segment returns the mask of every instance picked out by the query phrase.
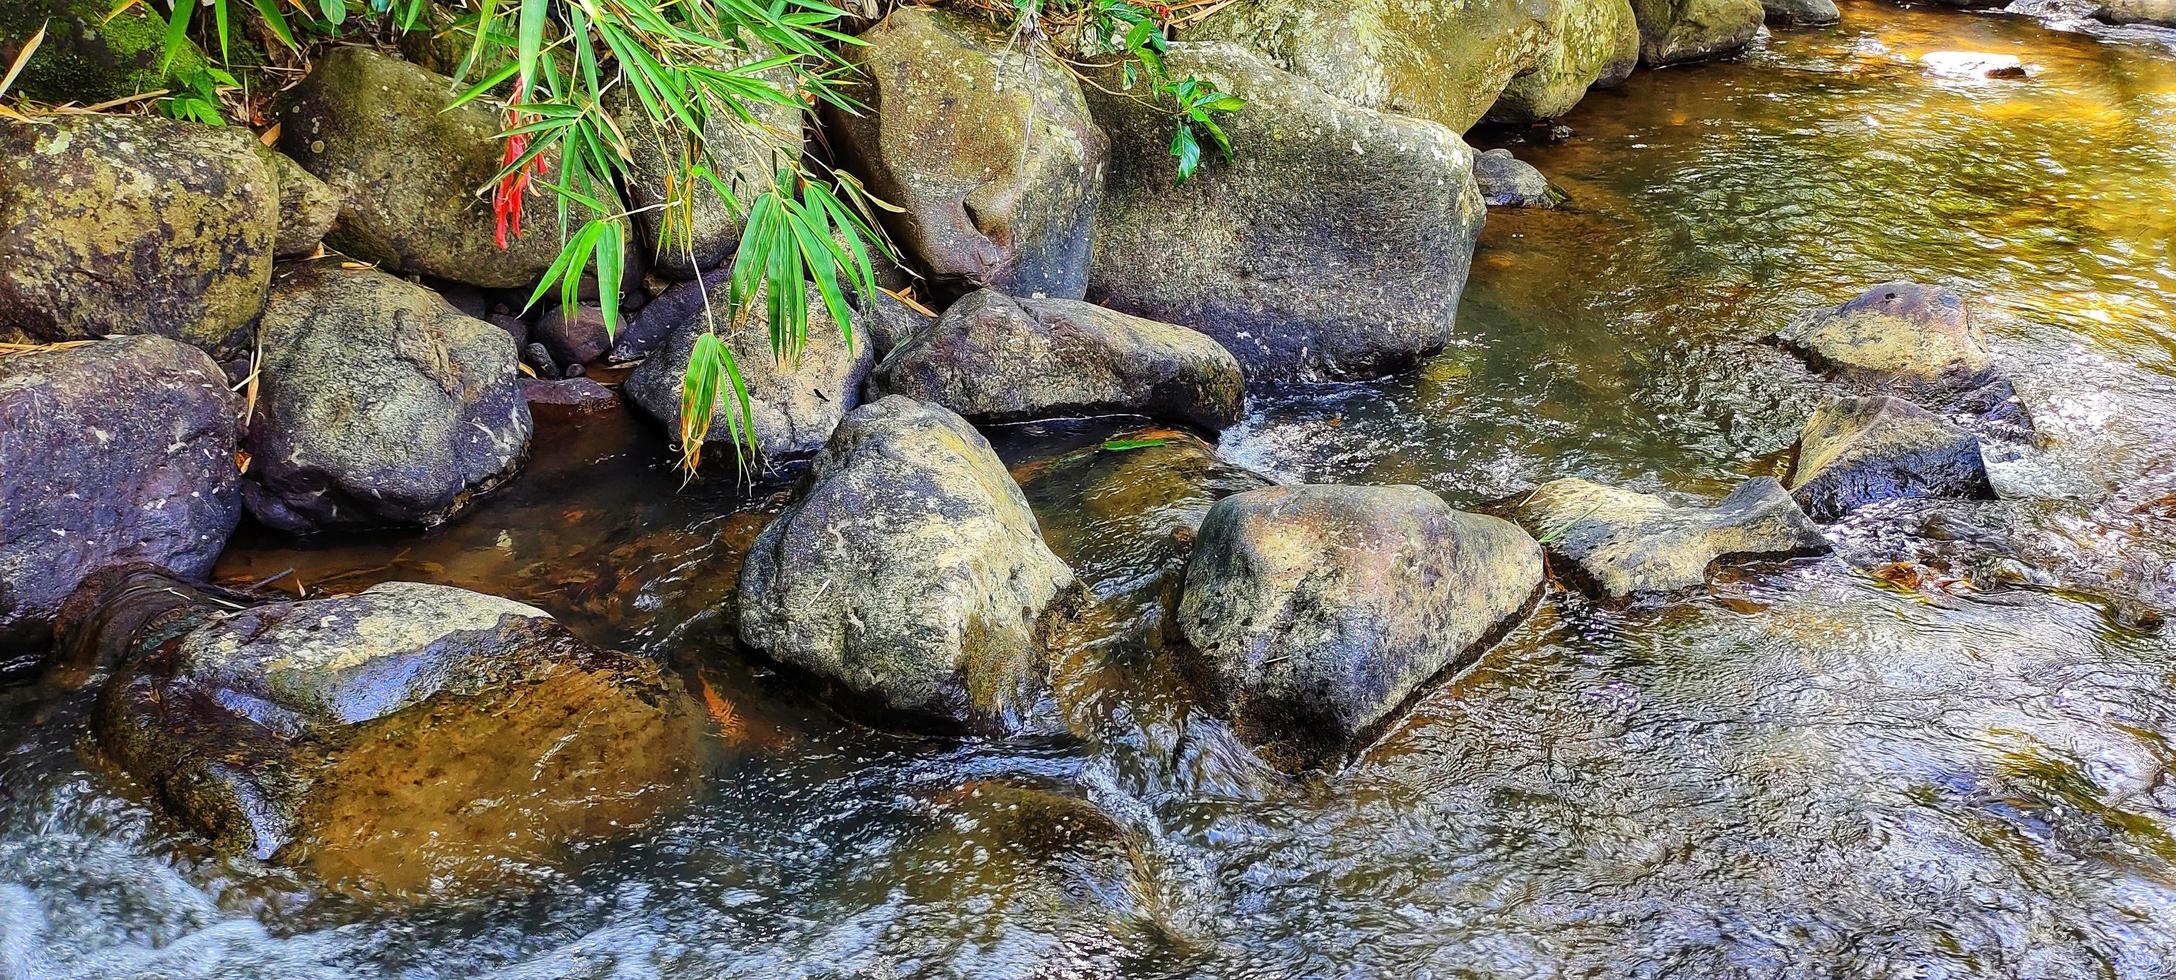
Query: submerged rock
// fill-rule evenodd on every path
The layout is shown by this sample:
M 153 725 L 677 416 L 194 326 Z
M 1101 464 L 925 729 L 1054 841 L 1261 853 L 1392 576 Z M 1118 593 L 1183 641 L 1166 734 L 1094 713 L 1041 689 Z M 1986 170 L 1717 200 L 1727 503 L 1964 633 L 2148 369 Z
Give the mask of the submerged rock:
M 1913 403 L 1891 396 L 1834 399 L 1815 412 L 1801 435 L 1789 484 L 1797 501 L 1816 518 L 1830 521 L 1863 505 L 1899 498 L 1948 496 L 1994 498 L 1976 436 Z
M 1805 313 L 1772 338 L 1816 367 L 1879 393 L 1896 392 L 1941 408 L 2027 428 L 2031 425 L 2012 384 L 1999 370 L 1983 345 L 1981 333 L 1971 322 L 1964 299 L 1950 289 L 1900 281 L 1880 284 L 1841 305 Z
M 1638 66 L 1641 35 L 1629 0 L 1560 0 L 1553 4 L 1555 30 L 1561 42 L 1540 52 L 1532 68 L 1511 79 L 1486 115 L 1490 122 L 1518 125 L 1558 118 L 1573 109 L 1589 90 L 1610 88 L 1623 82 Z
M 462 315 L 427 289 L 371 269 L 324 260 L 284 269 L 266 307 L 259 335 L 263 355 L 256 413 L 246 439 L 252 461 L 243 493 L 253 516 L 270 527 L 295 533 L 339 529 L 436 526 L 459 515 L 480 495 L 513 475 L 525 458 L 533 422 L 521 392 L 512 340 L 497 326 Z
M 827 108 L 826 122 L 848 167 L 879 197 L 905 210 L 880 214 L 907 252 L 919 258 L 937 280 L 952 287 L 993 287 L 1014 294 L 1080 298 L 1085 287 L 1094 217 L 1103 184 L 1109 144 L 1090 117 L 1070 68 L 1031 45 L 1016 44 L 1005 32 L 967 16 L 921 7 L 900 7 L 843 52 L 868 83 L 848 90 L 867 106 L 856 113 Z
M 177 817 L 222 848 L 310 870 L 339 890 L 364 896 L 413 898 L 437 891 L 489 888 L 524 864 L 552 864 L 566 846 L 623 834 L 685 798 L 694 767 L 697 718 L 679 682 L 645 660 L 588 646 L 537 608 L 451 587 L 404 582 L 384 583 L 352 596 L 236 607 L 232 597 L 199 594 L 163 576 L 141 572 L 93 580 L 69 629 L 71 646 L 95 649 L 119 667 L 100 697 L 94 721 L 100 745 Z M 158 614 L 138 614 L 147 601 Z
M 719 317 L 719 333 L 732 356 L 748 395 L 752 416 L 746 420 L 760 456 L 774 460 L 804 456 L 820 449 L 844 417 L 860 403 L 860 389 L 873 361 L 868 343 L 858 340 L 850 349 L 814 290 L 810 288 L 808 342 L 798 356 L 781 360 L 772 348 L 768 324 L 759 310 L 735 331 Z M 698 339 L 711 330 L 711 319 L 698 307 L 627 379 L 622 390 L 631 401 L 665 426 L 669 436 L 678 439 L 682 426 L 683 379 Z M 735 438 L 727 413 L 738 415 L 739 405 L 730 403 L 730 389 L 722 386 L 705 445 L 731 448 Z
M 1187 569 L 1177 622 L 1192 651 L 1187 655 L 1211 702 L 1271 762 L 1290 770 L 1330 764 L 1374 738 L 1425 684 L 1508 630 L 1527 608 L 1542 584 L 1541 548 L 1526 533 L 1505 520 L 1455 511 L 1428 490 L 1412 486 L 1362 487 L 1311 485 L 1260 489 L 1227 497 L 1209 510 Z
M 1767 20 L 1771 22 L 1797 26 L 1818 26 L 1838 23 L 1841 18 L 1840 10 L 1832 0 L 1762 0 Z
M 1168 113 L 1135 93 L 1090 91 L 1090 105 L 1112 138 L 1113 160 L 1105 203 L 1099 213 L 1089 299 L 1109 308 L 1198 330 L 1220 342 L 1258 379 L 1351 379 L 1391 374 L 1446 346 L 1485 210 L 1471 176 L 1473 153 L 1453 130 L 1436 123 L 1351 107 L 1304 79 L 1277 69 L 1259 54 L 1228 43 L 1187 42 L 1171 44 L 1166 63 L 1173 76 L 1198 76 L 1248 101 L 1244 109 L 1220 120 L 1240 152 L 1234 160 L 1208 159 L 1191 179 L 1176 186 Z M 1123 83 L 1114 71 L 1098 82 L 1116 91 Z
M 739 600 L 741 639 L 783 664 L 807 672 L 846 698 L 869 708 L 876 724 L 932 731 L 1001 733 L 1018 727 L 1045 684 L 1039 637 L 1045 609 L 1074 576 L 1049 549 L 1020 491 L 980 434 L 952 412 L 895 395 L 862 406 L 841 424 L 805 479 L 806 491 L 757 540 L 743 567 Z
M 945 406 L 973 420 L 1004 421 L 1126 412 L 1190 424 L 1207 431 L 1217 431 L 1237 421 L 1244 401 L 1240 369 L 1232 355 L 1208 337 L 1186 328 L 1126 315 L 1073 299 L 1018 299 L 984 289 L 954 302 L 931 328 L 904 342 L 885 359 L 872 378 L 872 392 L 894 393 Z
M 157 334 L 192 343 L 224 361 L 247 352 L 250 326 L 265 302 L 281 218 L 279 177 L 248 131 L 141 116 L 70 115 L 30 122 L 0 120 L 0 338 L 50 342 L 126 334 Z
M 1761 476 L 1740 486 L 1713 508 L 1677 507 L 1659 497 L 1574 479 L 1557 480 L 1537 488 L 1519 507 L 1520 521 L 1543 538 L 1554 568 L 1585 591 L 1618 600 L 1638 593 L 1682 590 L 1703 585 L 1708 567 L 1722 559 L 1796 557 L 1826 552 L 1829 546 L 1820 530 L 1775 479 Z
M 1758 33 L 1768 14 L 1761 0 L 1632 0 L 1641 36 L 1641 58 L 1644 63 L 1657 66 L 1704 59 L 1733 53 L 1745 47 Z
M 8 94 L 53 103 L 95 104 L 168 87 L 165 80 L 197 73 L 207 65 L 198 47 L 185 41 L 171 63 L 166 59 L 163 18 L 140 6 L 120 7 L 108 0 L 8 0 L 0 5 L 0 75 L 17 62 L 24 44 L 43 27 L 44 39 L 8 88 Z
M 282 95 L 277 110 L 281 149 L 332 188 L 342 198 L 340 221 L 328 241 L 345 253 L 396 272 L 424 274 L 490 288 L 526 287 L 542 276 L 560 251 L 559 221 L 554 195 L 541 189 L 528 195 L 522 217 L 525 234 L 502 249 L 495 242 L 496 223 L 489 198 L 477 194 L 499 171 L 501 120 L 480 102 L 446 108 L 462 88 L 450 78 L 367 48 L 343 45 L 322 56 L 302 83 Z
M 1474 175 L 1485 203 L 1492 207 L 1553 207 L 1556 203 L 1554 193 L 1546 177 L 1536 168 L 1515 158 L 1508 150 L 1497 148 L 1478 154 L 1474 166 Z
M 43 647 L 59 605 L 82 580 L 104 566 L 140 562 L 155 564 L 192 579 L 208 574 L 238 520 L 241 508 L 235 457 L 240 400 L 230 392 L 219 366 L 199 350 L 163 337 L 124 337 L 0 358 L 0 673 L 9 666 L 8 656 Z

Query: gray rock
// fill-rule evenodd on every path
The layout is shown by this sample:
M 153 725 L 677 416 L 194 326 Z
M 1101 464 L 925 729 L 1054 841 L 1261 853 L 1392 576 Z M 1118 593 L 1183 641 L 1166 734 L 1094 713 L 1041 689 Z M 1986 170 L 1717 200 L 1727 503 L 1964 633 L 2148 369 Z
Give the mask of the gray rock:
M 1820 26 L 1838 23 L 1841 18 L 1840 11 L 1833 0 L 1762 0 L 1768 22 L 1799 26 Z
M 1244 109 L 1221 120 L 1240 152 L 1233 162 L 1211 157 L 1187 183 L 1176 185 L 1168 114 L 1133 93 L 1090 91 L 1090 106 L 1113 140 L 1113 163 L 1097 232 L 1089 298 L 1101 306 L 1202 331 L 1231 351 L 1255 379 L 1343 379 L 1379 376 L 1408 366 L 1446 346 L 1485 210 L 1471 176 L 1473 154 L 1456 133 L 1440 124 L 1351 107 L 1303 79 L 1277 69 L 1258 54 L 1228 43 L 1173 43 L 1165 63 L 1174 76 L 1199 76 L 1248 101 Z M 1115 90 L 1123 83 L 1114 75 L 1098 81 Z
M 620 406 L 620 397 L 611 389 L 585 376 L 561 379 L 523 379 L 522 393 L 536 421 L 573 421 L 608 412 Z
M 984 289 L 954 302 L 933 326 L 893 350 L 871 377 L 872 394 L 892 393 L 939 404 L 976 421 L 1002 421 L 1128 413 L 1181 422 L 1214 432 L 1239 420 L 1244 398 L 1239 365 L 1232 355 L 1208 337 L 1189 329 L 1118 313 L 1076 300 L 1015 298 Z
M 1428 490 L 1412 486 L 1362 487 L 1309 485 L 1260 489 L 1229 496 L 1210 508 L 1186 571 L 1177 622 L 1192 651 L 1189 657 L 1212 704 L 1271 762 L 1289 770 L 1331 764 L 1371 741 L 1426 684 L 1509 630 L 1539 591 L 1543 577 L 1540 547 L 1509 521 L 1455 511 Z
M 240 516 L 236 421 L 241 407 L 216 363 L 196 348 L 163 338 L 138 335 L 0 358 L 0 652 L 42 648 L 61 602 L 85 577 L 103 566 L 149 562 L 194 579 L 208 574 Z
M 2032 424 L 2011 382 L 1993 362 L 1962 298 L 1949 289 L 1906 282 L 1892 282 L 1874 286 L 1848 302 L 1802 315 L 1771 338 L 1812 365 L 1872 393 L 1896 393 L 1947 412 L 1966 414 L 2027 431 Z
M 802 495 L 758 538 L 743 567 L 739 594 L 740 634 L 745 644 L 818 679 L 881 725 L 944 732 L 1004 732 L 1020 727 L 1045 684 L 1040 636 L 1045 609 L 1074 578 L 1048 547 L 1020 491 L 981 435 L 956 414 L 894 395 L 864 406 L 848 416 L 813 465 Z
M 860 335 L 866 335 L 876 359 L 882 360 L 892 351 L 915 336 L 931 328 L 937 319 L 880 290 L 856 318 L 855 323 Z
M 622 834 L 677 804 L 694 774 L 698 718 L 678 681 L 645 660 L 588 646 L 534 607 L 461 589 L 407 582 L 385 583 L 351 596 L 236 607 L 232 595 L 207 595 L 152 573 L 109 576 L 88 584 L 68 639 L 119 665 L 93 715 L 100 744 L 122 768 L 150 787 L 160 804 L 222 849 L 307 869 L 338 890 L 365 897 L 413 897 L 432 892 L 492 887 L 526 863 L 554 863 L 561 848 Z
M 772 349 L 768 325 L 759 311 L 735 331 L 719 312 L 718 330 L 747 390 L 752 416 L 748 421 L 758 453 L 766 460 L 780 460 L 809 454 L 821 449 L 841 420 L 860 403 L 860 390 L 873 362 L 868 343 L 858 341 L 850 349 L 811 288 L 808 343 L 798 356 L 781 360 Z M 698 339 L 711 330 L 712 320 L 699 309 L 675 328 L 661 347 L 632 372 L 623 385 L 624 394 L 677 438 L 682 430 L 683 379 Z M 704 445 L 732 448 L 735 437 L 727 415 L 740 411 L 722 389 Z
M 1644 64 L 1656 66 L 1699 60 L 1730 54 L 1744 48 L 1758 34 L 1767 15 L 1761 0 L 1631 0 L 1641 36 L 1641 57 Z
M 260 153 L 278 179 L 280 214 L 275 243 L 275 256 L 281 259 L 299 259 L 311 256 L 336 223 L 340 212 L 341 200 L 339 194 L 284 154 L 265 147 Z
M 123 334 L 157 334 L 192 343 L 224 361 L 248 351 L 250 326 L 264 304 L 281 216 L 279 178 L 247 131 L 140 116 L 71 115 L 29 122 L 0 120 L 0 340 L 63 341 Z
M 588 364 L 602 359 L 612 347 L 614 336 L 607 331 L 602 308 L 589 303 L 577 304 L 571 317 L 562 303 L 548 303 L 538 316 L 530 337 L 544 345 L 557 363 L 563 365 Z
M 271 527 L 295 533 L 390 526 L 431 527 L 456 517 L 488 490 L 515 474 L 525 457 L 533 423 L 521 393 L 513 343 L 502 328 L 460 314 L 427 289 L 374 270 L 323 259 L 285 269 L 276 283 L 259 331 L 263 355 L 257 411 L 246 441 L 252 460 L 243 494 L 253 516 Z
M 1892 396 L 1835 399 L 1817 410 L 1802 432 L 1797 449 L 1797 460 L 1788 483 L 1801 507 L 1820 520 L 1832 520 L 1864 505 L 1893 499 L 1921 497 L 1994 498 L 1976 435 L 1910 402 Z
M 1547 179 L 1539 170 L 1517 159 L 1508 150 L 1497 148 L 1478 154 L 1474 164 L 1474 175 L 1485 203 L 1492 207 L 1555 207 L 1556 196 Z
M 522 217 L 524 234 L 502 249 L 495 243 L 496 222 L 489 199 L 476 193 L 499 172 L 501 120 L 479 101 L 447 109 L 461 88 L 450 78 L 367 48 L 337 47 L 318 60 L 308 76 L 279 100 L 280 149 L 331 187 L 343 202 L 339 222 L 327 241 L 346 254 L 379 264 L 388 271 L 425 274 L 490 288 L 527 287 L 542 276 L 560 251 L 560 226 L 554 194 L 539 186 L 527 196 Z M 589 217 L 577 207 L 568 220 L 578 222 Z
M 878 196 L 905 210 L 879 213 L 906 251 L 921 260 L 936 281 L 951 287 L 989 287 L 1015 294 L 1080 298 L 1085 287 L 1095 210 L 1103 184 L 1109 146 L 1087 111 L 1069 66 L 977 19 L 923 7 L 899 7 L 843 53 L 868 81 L 850 92 L 867 105 L 859 114 L 826 107 L 825 120 L 846 165 Z
M 1723 559 L 1796 557 L 1824 553 L 1830 548 L 1821 532 L 1775 479 L 1761 476 L 1742 485 L 1712 508 L 1674 506 L 1662 498 L 1575 479 L 1557 480 L 1537 488 L 1519 506 L 1519 521 L 1540 536 L 1557 572 L 1587 592 L 1620 600 L 1637 593 L 1674 591 L 1702 586 L 1709 566 Z
M 2176 27 L 2176 0 L 2102 0 L 2097 11 L 2092 16 L 2116 24 L 2146 24 Z

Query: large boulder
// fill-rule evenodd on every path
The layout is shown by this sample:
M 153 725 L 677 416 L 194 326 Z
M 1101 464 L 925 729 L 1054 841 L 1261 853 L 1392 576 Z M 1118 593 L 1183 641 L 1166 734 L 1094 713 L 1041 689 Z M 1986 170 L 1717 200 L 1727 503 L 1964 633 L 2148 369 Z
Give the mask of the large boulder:
M 1544 578 L 1540 548 L 1530 536 L 1508 521 L 1456 511 L 1424 488 L 1307 485 L 1254 490 L 1227 497 L 1209 510 L 1187 567 L 1178 618 L 1192 665 L 1212 704 L 1271 762 L 1289 770 L 1331 764 L 1379 734 L 1424 685 L 1509 629 L 1537 595 Z
M 0 120 L 0 338 L 58 341 L 121 334 L 159 334 L 195 344 L 223 360 L 247 352 L 250 326 L 264 304 L 281 220 L 279 175 L 247 131 L 140 116 L 71 115 L 29 122 Z
M 1745 47 L 1758 34 L 1767 15 L 1761 0 L 1631 0 L 1641 36 L 1641 59 L 1646 64 L 1656 66 L 1699 60 L 1733 53 Z
M 1531 68 L 1510 80 L 1486 115 L 1490 122 L 1517 125 L 1558 118 L 1574 108 L 1589 90 L 1609 88 L 1622 83 L 1639 64 L 1640 38 L 1637 22 L 1629 0 L 1559 0 L 1553 5 L 1557 43 L 1542 50 Z
M 1473 153 L 1454 131 L 1437 123 L 1352 107 L 1305 80 L 1278 69 L 1259 54 L 1229 43 L 1188 42 L 1171 44 L 1165 64 L 1174 76 L 1198 76 L 1248 101 L 1239 112 L 1219 118 L 1238 151 L 1234 161 L 1210 160 L 1181 185 L 1169 149 L 1172 120 L 1160 107 L 1122 88 L 1115 70 L 1090 92 L 1090 105 L 1113 140 L 1112 168 L 1098 223 L 1089 299 L 1112 309 L 1200 330 L 1230 350 L 1253 376 L 1269 379 L 1346 379 L 1391 374 L 1446 346 L 1485 210 L 1471 175 Z
M 798 160 L 804 149 L 804 118 L 800 108 L 753 101 L 748 102 L 760 132 L 731 112 L 714 108 L 703 122 L 703 143 L 706 159 L 700 161 L 736 198 L 727 201 L 710 182 L 700 178 L 678 210 L 664 207 L 671 198 L 668 190 L 682 180 L 689 144 L 685 128 L 677 121 L 661 124 L 653 121 L 628 85 L 613 91 L 611 110 L 629 145 L 627 196 L 642 243 L 660 276 L 686 281 L 732 257 L 743 234 L 748 203 L 771 186 L 781 167 Z M 783 90 L 793 91 L 790 72 L 775 68 L 756 77 Z
M 1976 435 L 1900 397 L 1838 398 L 1822 406 L 1808 421 L 1797 445 L 1797 459 L 1788 484 L 1802 507 L 1818 519 L 1831 520 L 1867 504 L 1912 497 L 1994 497 Z
M 955 287 L 990 287 L 1017 294 L 1080 298 L 1087 278 L 1092 224 L 1104 179 L 1109 144 L 1090 117 L 1070 68 L 1030 44 L 1017 44 L 1007 33 L 968 17 L 923 7 L 900 7 L 843 52 L 867 83 L 850 90 L 866 107 L 852 112 L 826 107 L 826 122 L 845 163 L 877 195 L 904 210 L 880 214 L 906 251 L 920 260 L 940 283 Z
M 929 330 L 917 334 L 892 351 L 872 376 L 872 392 L 893 393 L 939 404 L 976 421 L 1015 421 L 1041 417 L 1133 413 L 1217 431 L 1237 421 L 1244 402 L 1238 362 L 1212 339 L 1186 328 L 1134 317 L 1076 300 L 1015 298 L 984 289 L 953 303 Z
M 164 22 L 145 6 L 132 5 L 123 10 L 108 0 L 8 0 L 0 5 L 0 66 L 15 65 L 24 45 L 43 27 L 46 35 L 9 88 L 7 93 L 45 102 L 89 105 L 164 88 L 169 77 L 185 77 L 202 71 L 207 63 L 194 44 L 185 43 L 173 60 L 165 59 Z
M 489 288 L 526 287 L 543 276 L 561 249 L 555 197 L 544 187 L 532 187 L 522 216 L 524 234 L 499 248 L 491 202 L 481 191 L 500 170 L 502 120 L 479 101 L 448 109 L 461 88 L 454 80 L 387 54 L 360 47 L 338 47 L 317 60 L 308 77 L 281 97 L 275 114 L 280 127 L 279 148 L 331 187 L 342 200 L 339 223 L 327 241 L 345 253 L 395 272 L 418 273 Z M 569 220 L 587 219 L 579 207 Z
M 715 325 L 738 369 L 752 414 L 742 423 L 750 427 L 758 455 L 773 460 L 809 455 L 822 448 L 842 419 L 860 403 L 860 390 L 873 361 L 869 343 L 860 336 L 849 346 L 812 288 L 809 294 L 809 341 L 798 354 L 782 359 L 774 352 L 766 319 L 758 311 L 735 329 L 719 312 Z M 676 326 L 658 350 L 648 356 L 624 382 L 623 393 L 677 439 L 682 429 L 683 379 L 698 339 L 712 330 L 713 320 L 699 307 Z M 729 419 L 741 410 L 729 386 L 721 386 L 705 445 L 732 447 L 736 437 Z
M 1555 570 L 1587 592 L 1621 600 L 1638 593 L 1675 591 L 1703 585 L 1708 567 L 1722 559 L 1795 557 L 1824 553 L 1829 547 L 1824 536 L 1776 479 L 1761 476 L 1742 485 L 1713 507 L 1678 507 L 1659 497 L 1574 479 L 1557 480 L 1535 489 L 1518 507 L 1519 520 L 1541 538 Z
M 1566 45 L 1597 46 L 1590 34 L 1613 32 L 1608 5 L 1594 0 L 1477 0 L 1456 4 L 1413 3 L 1406 0 L 1242 0 L 1220 8 L 1184 32 L 1188 40 L 1231 41 L 1267 54 L 1278 66 L 1304 77 L 1352 105 L 1426 118 L 1463 133 L 1485 114 L 1512 80 L 1550 61 L 1565 77 L 1559 84 L 1582 92 L 1607 69 L 1607 58 L 1565 55 Z
M 475 498 L 511 476 L 525 459 L 533 422 L 521 392 L 512 338 L 495 325 L 464 316 L 427 289 L 372 269 L 324 259 L 283 269 L 266 307 L 259 334 L 262 351 L 259 394 L 246 442 L 251 459 L 243 494 L 253 516 L 271 527 L 295 533 L 339 529 L 437 526 L 464 511 Z
M 237 596 L 202 594 L 161 575 L 139 572 L 95 579 L 72 604 L 68 645 L 116 667 L 93 716 L 99 744 L 170 812 L 222 849 L 309 870 L 339 891 L 388 899 L 504 885 L 529 867 L 555 865 L 566 848 L 622 834 L 684 800 L 694 774 L 699 719 L 679 682 L 646 660 L 589 646 L 533 606 L 455 588 L 407 582 L 384 583 L 352 596 L 241 606 Z
M 1841 13 L 1833 0 L 1762 0 L 1766 18 L 1770 22 L 1796 26 L 1816 26 L 1834 24 L 1840 21 Z
M 241 511 L 235 453 L 240 400 L 231 393 L 217 364 L 201 351 L 165 338 L 135 336 L 0 357 L 0 671 L 9 666 L 6 655 L 41 648 L 62 600 L 90 573 L 109 565 L 146 561 L 195 579 L 210 572 Z
M 1045 664 L 1040 639 L 1046 607 L 1073 581 L 1072 571 L 1049 550 L 1019 489 L 981 435 L 955 413 L 899 396 L 890 396 L 859 408 L 842 423 L 805 478 L 805 491 L 757 540 L 743 566 L 739 595 L 740 633 L 746 645 L 817 679 L 881 726 L 944 732 L 1007 732 L 1021 726 L 1044 687 Z

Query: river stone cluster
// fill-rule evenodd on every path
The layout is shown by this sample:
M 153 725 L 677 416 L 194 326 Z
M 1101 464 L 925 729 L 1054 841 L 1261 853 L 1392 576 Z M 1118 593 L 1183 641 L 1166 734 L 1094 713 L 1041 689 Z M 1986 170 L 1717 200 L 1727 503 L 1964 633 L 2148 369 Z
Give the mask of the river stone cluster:
M 345 597 L 237 605 L 238 596 L 201 591 L 159 572 L 130 570 L 88 582 L 68 639 L 115 671 L 96 708 L 99 745 L 175 813 L 220 847 L 277 863 L 303 865 L 343 891 L 374 897 L 420 896 L 441 879 L 487 883 L 497 864 L 554 860 L 560 846 L 625 833 L 682 800 L 694 771 L 695 713 L 678 681 L 647 661 L 586 645 L 533 606 L 444 586 L 395 581 Z

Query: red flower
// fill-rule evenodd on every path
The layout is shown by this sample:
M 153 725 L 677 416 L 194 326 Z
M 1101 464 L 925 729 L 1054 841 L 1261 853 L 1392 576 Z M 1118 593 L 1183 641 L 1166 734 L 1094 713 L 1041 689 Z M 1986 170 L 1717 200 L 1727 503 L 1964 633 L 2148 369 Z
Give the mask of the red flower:
M 496 244 L 502 249 L 508 247 L 510 233 L 515 238 L 520 238 L 525 193 L 533 176 L 549 172 L 548 154 L 540 154 L 518 169 L 503 176 L 493 190 L 493 208 L 496 219 Z M 520 160 L 527 150 L 529 139 L 528 133 L 505 137 L 501 160 L 502 170 Z M 531 121 L 522 114 L 509 110 L 508 129 L 515 129 Z

